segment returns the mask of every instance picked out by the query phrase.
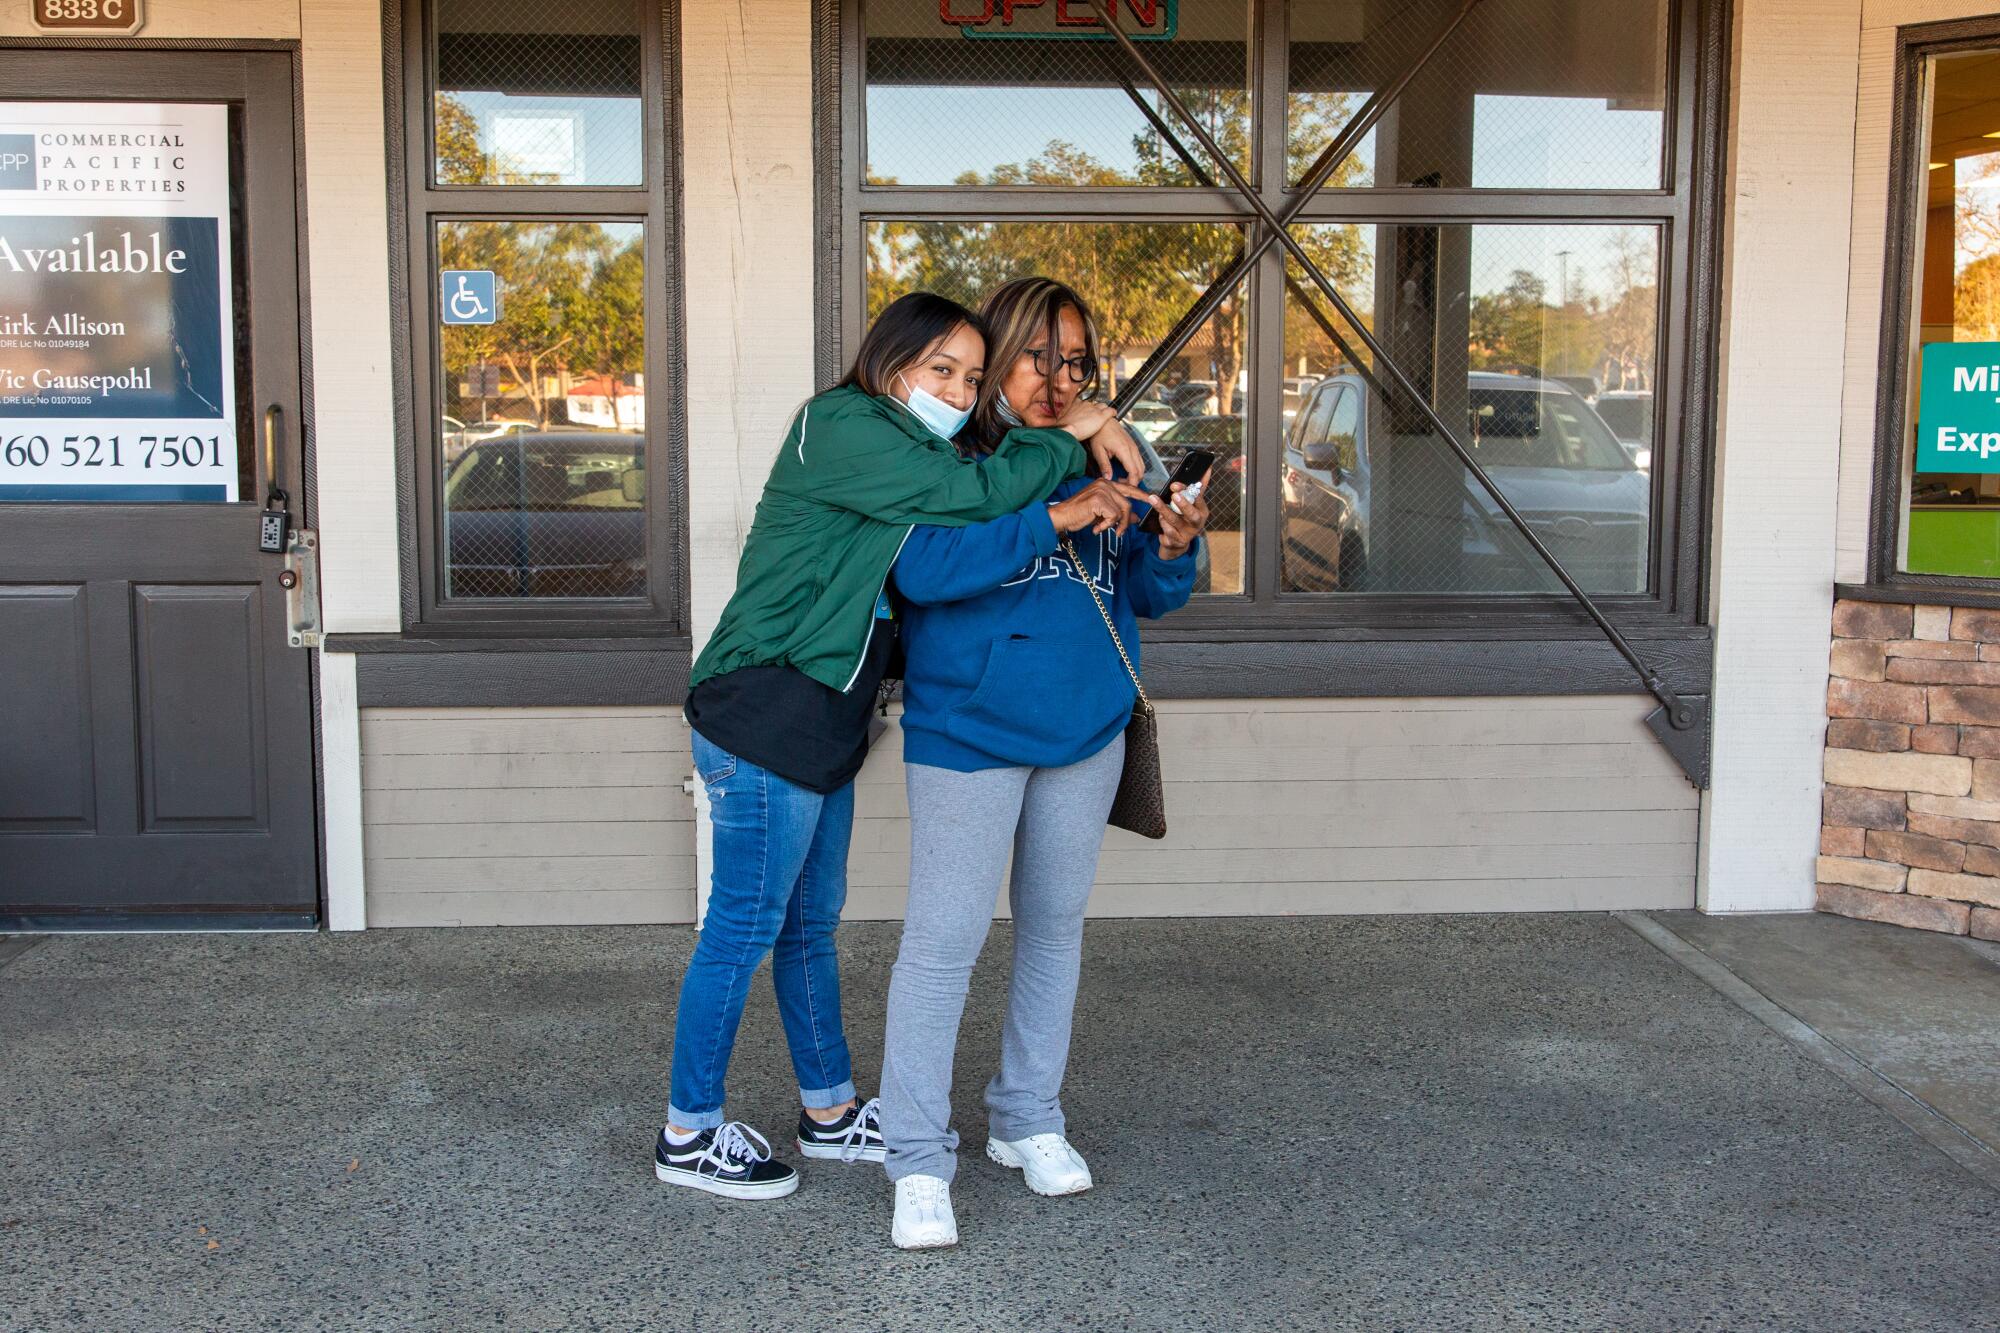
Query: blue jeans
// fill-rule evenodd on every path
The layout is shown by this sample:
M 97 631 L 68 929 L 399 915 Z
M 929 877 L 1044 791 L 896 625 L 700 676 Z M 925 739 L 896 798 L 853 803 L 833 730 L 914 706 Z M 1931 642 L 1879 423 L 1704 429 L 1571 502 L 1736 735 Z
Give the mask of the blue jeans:
M 854 800 L 852 783 L 827 796 L 810 791 L 713 745 L 696 732 L 692 742 L 695 768 L 709 795 L 713 828 L 713 876 L 707 914 L 681 989 L 676 1026 L 668 1119 L 673 1126 L 703 1130 L 724 1124 L 725 1076 L 753 974 L 767 953 L 772 956 L 774 988 L 804 1106 L 817 1109 L 839 1105 L 856 1096 L 842 1020 L 834 934 L 844 905 Z

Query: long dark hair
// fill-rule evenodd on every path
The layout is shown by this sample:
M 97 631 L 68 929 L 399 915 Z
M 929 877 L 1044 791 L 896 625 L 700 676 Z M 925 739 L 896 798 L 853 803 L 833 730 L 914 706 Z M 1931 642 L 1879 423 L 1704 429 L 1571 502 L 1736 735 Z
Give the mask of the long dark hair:
M 967 326 L 986 340 L 986 327 L 980 317 L 962 305 L 931 292 L 916 291 L 896 299 L 877 316 L 865 334 L 849 371 L 834 387 L 856 387 L 872 395 L 890 394 L 894 376 L 923 358 L 961 326 Z
M 1049 349 L 1046 361 L 1050 373 L 1046 391 L 1052 407 L 1056 358 L 1060 355 L 1060 316 L 1065 307 L 1075 311 L 1084 328 L 1085 353 L 1090 365 L 1089 378 L 1078 389 L 1085 394 L 1096 384 L 1098 373 L 1098 337 L 1089 307 L 1073 288 L 1049 277 L 1031 276 L 1011 280 L 989 293 L 981 308 L 988 343 L 987 373 L 975 406 L 970 433 L 983 449 L 992 449 L 1011 427 L 997 414 L 1003 386 L 1019 357 L 1031 346 L 1039 345 Z

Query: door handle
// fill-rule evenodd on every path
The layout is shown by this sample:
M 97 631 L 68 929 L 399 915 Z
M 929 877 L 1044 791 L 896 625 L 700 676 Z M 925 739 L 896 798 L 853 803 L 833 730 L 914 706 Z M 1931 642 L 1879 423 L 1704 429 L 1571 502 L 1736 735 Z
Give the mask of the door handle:
M 275 402 L 266 407 L 262 420 L 263 461 L 268 494 L 260 538 L 260 549 L 285 555 L 285 565 L 277 579 L 286 599 L 289 646 L 310 649 L 321 645 L 316 532 L 291 527 L 287 492 L 280 486 L 278 435 L 283 408 Z
M 267 489 L 274 494 L 283 494 L 277 469 L 278 463 L 277 438 L 282 409 L 278 403 L 271 403 L 265 410 L 262 421 L 262 434 L 264 458 L 264 472 Z

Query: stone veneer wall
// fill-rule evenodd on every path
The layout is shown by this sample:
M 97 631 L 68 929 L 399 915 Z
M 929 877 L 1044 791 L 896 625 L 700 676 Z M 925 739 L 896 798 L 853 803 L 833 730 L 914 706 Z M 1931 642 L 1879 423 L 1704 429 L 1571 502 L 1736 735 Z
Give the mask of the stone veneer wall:
M 1834 609 L 1817 901 L 1820 910 L 1864 919 L 2000 941 L 2000 610 L 1886 604 L 1841 600 Z

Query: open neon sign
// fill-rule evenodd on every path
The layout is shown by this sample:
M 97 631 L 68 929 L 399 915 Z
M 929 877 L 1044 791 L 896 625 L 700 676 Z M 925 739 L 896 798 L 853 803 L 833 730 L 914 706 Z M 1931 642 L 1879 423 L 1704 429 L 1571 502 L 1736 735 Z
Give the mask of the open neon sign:
M 940 22 L 957 27 L 963 37 L 978 39 L 1030 39 L 1113 40 L 1102 28 L 1088 0 L 937 0 Z M 1121 0 L 1107 0 L 1107 8 L 1131 38 L 1142 41 L 1172 40 L 1177 33 L 1179 0 L 1123 0 L 1121 13 Z

